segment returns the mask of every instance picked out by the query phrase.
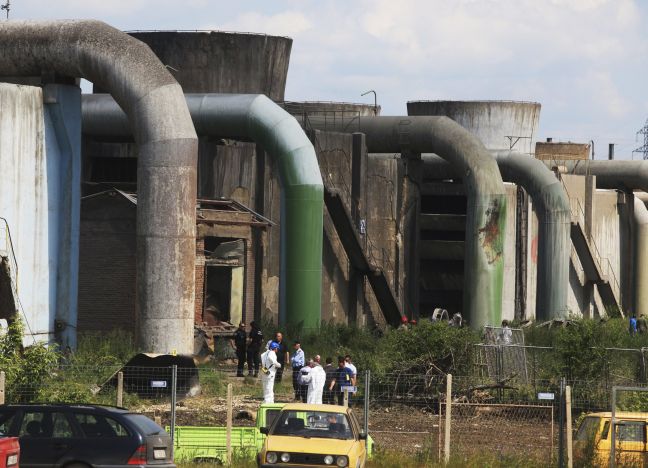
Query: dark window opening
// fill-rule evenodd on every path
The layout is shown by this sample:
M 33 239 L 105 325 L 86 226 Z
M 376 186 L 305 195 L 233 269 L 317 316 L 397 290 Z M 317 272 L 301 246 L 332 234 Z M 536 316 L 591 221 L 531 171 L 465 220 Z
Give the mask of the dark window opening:
M 90 181 L 95 182 L 117 182 L 136 183 L 137 179 L 137 158 L 122 158 L 100 157 L 88 158 L 91 165 L 90 177 Z
M 207 265 L 205 269 L 205 284 L 204 309 L 203 320 L 209 324 L 213 325 L 219 322 L 230 321 L 231 292 L 232 274 L 232 268 L 227 266 Z

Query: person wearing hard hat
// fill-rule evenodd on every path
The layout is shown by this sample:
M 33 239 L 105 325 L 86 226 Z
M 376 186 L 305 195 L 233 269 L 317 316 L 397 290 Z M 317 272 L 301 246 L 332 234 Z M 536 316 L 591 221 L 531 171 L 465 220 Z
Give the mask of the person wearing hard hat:
M 277 360 L 276 352 L 280 348 L 279 344 L 273 341 L 269 346 L 269 349 L 261 355 L 261 379 L 264 399 L 264 403 L 274 403 L 274 382 L 277 369 L 281 368 L 281 364 Z
M 407 316 L 402 316 L 401 319 L 401 323 L 398 328 L 400 330 L 409 330 L 409 327 L 408 320 Z

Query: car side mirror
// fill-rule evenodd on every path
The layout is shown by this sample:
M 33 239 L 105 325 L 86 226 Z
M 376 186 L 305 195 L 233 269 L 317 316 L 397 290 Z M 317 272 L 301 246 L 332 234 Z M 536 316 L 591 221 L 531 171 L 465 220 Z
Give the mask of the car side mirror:
M 263 435 L 268 435 L 269 431 L 268 427 L 261 427 L 260 429 L 260 433 L 265 434 Z
M 362 440 L 367 440 L 368 435 L 365 433 L 360 433 L 359 435 L 359 439 Z

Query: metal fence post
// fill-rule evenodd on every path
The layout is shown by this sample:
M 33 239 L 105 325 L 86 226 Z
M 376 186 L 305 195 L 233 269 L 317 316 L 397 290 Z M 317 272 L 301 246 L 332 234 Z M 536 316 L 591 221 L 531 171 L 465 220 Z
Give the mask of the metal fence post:
M 231 383 L 228 383 L 227 390 L 227 410 L 226 433 L 226 458 L 228 466 L 231 466 L 232 460 L 232 449 L 231 438 L 232 430 L 233 408 L 233 388 Z
M 117 375 L 117 389 L 116 402 L 116 406 L 121 407 L 123 406 L 123 372 L 119 371 Z
M 609 467 L 614 468 L 615 467 L 616 436 L 616 422 L 615 418 L 616 414 L 616 399 L 617 387 L 613 386 L 612 390 L 611 409 L 611 423 L 610 421 L 611 439 L 610 456 Z
M 171 396 L 171 414 L 170 419 L 171 453 L 171 458 L 173 459 L 175 444 L 175 431 L 176 415 L 177 381 L 177 373 L 178 369 L 177 365 L 173 365 L 172 368 Z
M 566 394 L 565 398 L 566 420 L 566 428 L 567 460 L 567 468 L 573 468 L 573 457 L 572 434 L 573 436 L 572 427 L 571 400 L 571 386 L 566 386 L 565 390 Z
M 364 430 L 365 434 L 368 434 L 369 406 L 370 390 L 370 381 L 371 377 L 370 370 L 365 370 L 365 379 L 364 402 Z
M 445 426 L 444 453 L 444 460 L 445 464 L 448 464 L 450 459 L 450 451 L 451 417 L 452 393 L 452 374 L 447 374 L 446 397 L 446 403 Z
M 564 468 L 564 434 L 565 430 L 564 426 L 565 422 L 565 378 L 563 377 L 560 382 L 559 407 L 559 436 L 558 443 L 559 441 L 558 464 L 558 468 Z
M 6 375 L 4 371 L 0 371 L 0 405 L 6 404 L 5 403 L 5 389 Z

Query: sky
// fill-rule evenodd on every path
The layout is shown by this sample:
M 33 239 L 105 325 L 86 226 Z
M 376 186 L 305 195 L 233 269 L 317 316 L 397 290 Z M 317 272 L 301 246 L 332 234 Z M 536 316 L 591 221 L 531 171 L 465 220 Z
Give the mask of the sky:
M 384 115 L 406 115 L 407 100 L 513 100 L 541 102 L 539 139 L 550 137 L 557 141 L 595 142 L 596 159 L 606 159 L 608 143 L 616 143 L 616 157 L 630 160 L 633 150 L 643 144 L 643 137 L 635 135 L 648 119 L 648 35 L 645 26 L 648 22 L 648 0 L 229 0 L 11 0 L 10 19 L 97 18 L 123 30 L 218 30 L 256 32 L 294 38 L 285 99 L 374 103 L 372 95 L 360 96 L 369 89 L 375 89 Z

